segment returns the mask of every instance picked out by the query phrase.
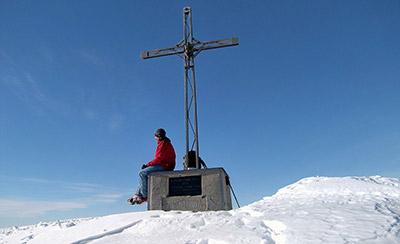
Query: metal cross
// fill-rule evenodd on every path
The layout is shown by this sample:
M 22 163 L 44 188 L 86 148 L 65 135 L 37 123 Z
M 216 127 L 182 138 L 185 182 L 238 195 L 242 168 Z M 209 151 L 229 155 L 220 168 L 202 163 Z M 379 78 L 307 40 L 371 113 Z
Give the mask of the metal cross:
M 191 150 L 195 147 L 196 157 L 196 168 L 200 169 L 198 134 L 197 111 L 196 86 L 195 82 L 194 59 L 201 51 L 206 50 L 238 45 L 238 37 L 229 38 L 211 41 L 201 42 L 193 38 L 192 23 L 191 8 L 186 6 L 183 10 L 183 38 L 176 46 L 165 48 L 146 51 L 141 52 L 141 58 L 146 59 L 172 55 L 176 54 L 184 59 L 185 107 L 185 120 L 186 142 L 186 160 L 188 160 L 189 152 Z M 193 135 L 193 141 L 191 149 L 189 149 L 189 124 Z M 193 126 L 189 113 L 193 105 Z M 191 96 L 189 101 L 188 87 L 190 86 L 191 90 Z

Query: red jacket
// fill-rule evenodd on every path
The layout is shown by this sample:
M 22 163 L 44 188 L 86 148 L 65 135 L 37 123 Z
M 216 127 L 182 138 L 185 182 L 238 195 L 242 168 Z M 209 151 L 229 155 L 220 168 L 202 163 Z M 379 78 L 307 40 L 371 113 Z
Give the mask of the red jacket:
M 169 139 L 167 138 L 161 141 L 158 141 L 158 144 L 155 155 L 155 158 L 147 164 L 147 166 L 160 165 L 165 169 L 168 170 L 173 170 L 175 167 L 176 162 L 175 164 L 176 155 L 173 147 Z

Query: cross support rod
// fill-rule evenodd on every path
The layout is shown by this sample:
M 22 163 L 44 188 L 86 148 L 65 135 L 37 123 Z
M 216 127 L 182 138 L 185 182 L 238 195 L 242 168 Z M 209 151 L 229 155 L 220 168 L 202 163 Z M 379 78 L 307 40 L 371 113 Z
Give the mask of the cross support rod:
M 198 134 L 197 111 L 196 87 L 194 67 L 194 59 L 201 51 L 231 46 L 235 46 L 239 44 L 238 37 L 227 38 L 223 39 L 203 42 L 201 42 L 193 38 L 191 8 L 186 6 L 183 10 L 183 39 L 175 46 L 164 48 L 145 51 L 141 52 L 141 58 L 146 59 L 173 55 L 177 55 L 184 59 L 184 78 L 185 100 L 185 120 L 186 142 L 186 153 L 185 158 L 189 161 L 189 151 L 195 147 L 196 163 L 196 168 L 200 169 L 199 151 Z M 190 133 L 189 123 L 192 131 L 193 143 L 190 150 L 189 141 Z M 193 122 L 190 117 L 190 111 L 193 107 Z

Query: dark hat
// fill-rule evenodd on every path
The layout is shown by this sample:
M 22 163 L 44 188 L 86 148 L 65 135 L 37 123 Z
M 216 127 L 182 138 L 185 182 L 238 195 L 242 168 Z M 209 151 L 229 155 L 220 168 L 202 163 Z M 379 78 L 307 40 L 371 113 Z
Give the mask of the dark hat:
M 155 135 L 157 137 L 159 137 L 164 138 L 166 135 L 166 133 L 164 129 L 160 128 L 156 130 Z

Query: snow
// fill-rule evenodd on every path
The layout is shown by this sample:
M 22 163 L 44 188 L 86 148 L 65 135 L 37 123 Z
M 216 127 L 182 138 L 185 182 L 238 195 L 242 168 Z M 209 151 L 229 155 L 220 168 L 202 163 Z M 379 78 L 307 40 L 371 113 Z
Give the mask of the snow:
M 374 176 L 372 177 L 343 177 L 339 178 L 319 177 L 306 178 L 279 190 L 276 194 L 244 207 L 229 211 L 195 212 L 173 211 L 167 212 L 159 211 L 136 212 L 92 218 L 65 220 L 28 226 L 0 229 L 0 244 L 24 243 L 28 244 L 65 243 L 81 244 L 86 243 L 145 243 L 220 244 L 237 243 L 266 244 L 347 243 L 377 243 L 381 244 L 400 243 L 400 179 Z

